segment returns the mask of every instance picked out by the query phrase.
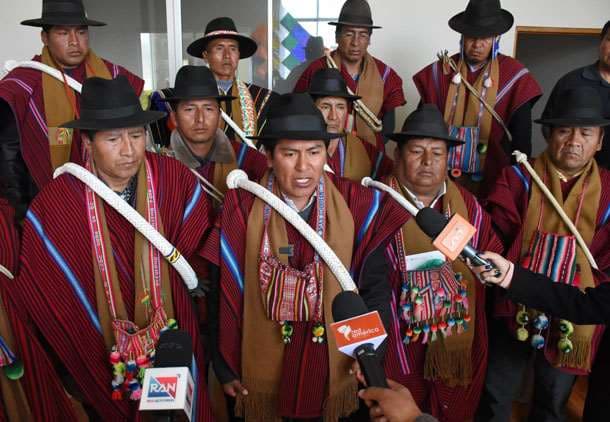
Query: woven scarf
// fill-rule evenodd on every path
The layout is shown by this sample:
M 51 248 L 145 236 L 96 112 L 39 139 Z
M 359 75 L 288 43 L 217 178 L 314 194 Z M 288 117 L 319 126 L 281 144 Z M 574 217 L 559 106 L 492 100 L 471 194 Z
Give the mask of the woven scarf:
M 534 168 L 543 180 L 548 181 L 548 188 L 568 216 L 572 219 L 587 245 L 591 245 L 592 240 L 595 233 L 597 213 L 601 195 L 601 181 L 597 164 L 593 159 L 574 185 L 565 201 L 561 189 L 561 182 L 556 170 L 545 151 L 534 163 Z M 532 183 L 532 189 L 525 221 L 521 252 L 522 257 L 528 254 L 532 238 L 538 230 L 559 235 L 571 236 L 571 232 L 567 228 L 553 207 L 536 184 Z M 547 348 L 553 346 L 553 365 L 587 370 L 591 369 L 591 360 L 592 342 L 596 325 L 574 325 L 574 333 L 570 336 L 574 349 L 569 353 L 563 353 L 557 349 L 555 342 L 547 341 Z M 592 271 L 587 259 L 581 249 L 577 247 L 576 256 L 576 263 L 580 270 L 580 286 L 581 290 L 595 286 Z M 551 326 L 551 332 L 557 334 L 556 320 Z M 575 221 L 581 201 L 584 205 L 577 220 Z
M 120 341 L 115 336 L 115 323 L 129 323 L 125 302 L 122 297 L 118 275 L 113 253 L 110 235 L 106 220 L 103 201 L 98 196 L 87 191 L 88 200 L 95 211 L 102 232 L 97 234 L 92 231 L 92 237 L 101 234 L 100 246 L 106 252 L 101 254 L 96 246 L 97 242 L 92 242 L 92 253 L 96 290 L 97 309 L 106 346 L 109 350 Z M 173 302 L 169 276 L 168 264 L 157 249 L 146 240 L 138 231 L 134 230 L 135 237 L 134 248 L 134 281 L 135 285 L 134 324 L 140 329 L 145 329 L 150 323 L 159 325 L 161 321 L 152 321 L 160 306 L 168 319 L 173 317 Z M 158 210 L 155 194 L 156 194 L 153 178 L 147 160 L 140 167 L 137 174 L 136 210 L 163 235 L 163 227 Z M 111 292 L 107 287 L 106 283 L 111 284 Z
M 264 202 L 256 198 L 248 218 L 246 246 L 242 346 L 242 381 L 250 393 L 246 396 L 238 395 L 235 413 L 249 421 L 277 421 L 281 420 L 277 413 L 280 381 L 282 374 L 284 344 L 278 323 L 267 318 L 261 298 L 260 282 L 258 278 L 259 258 L 264 229 Z M 357 384 L 348 371 L 353 360 L 339 352 L 332 335 L 327 335 L 327 343 L 318 347 L 327 347 L 329 358 L 329 381 L 324 409 L 324 421 L 335 421 L 352 413 L 358 408 Z M 324 174 L 326 205 L 326 241 L 347 268 L 350 267 L 355 229 L 350 211 L 345 200 L 329 178 Z M 268 228 L 268 233 L 273 252 L 285 265 L 289 264 L 286 256 L 279 253 L 278 248 L 288 245 L 288 239 L 285 220 L 276 212 L 272 211 Z M 330 333 L 329 324 L 333 322 L 331 305 L 334 298 L 342 289 L 331 271 L 324 265 L 323 305 L 326 328 L 326 333 Z M 269 178 L 269 171 L 261 181 L 261 185 L 266 186 Z M 275 194 L 279 194 L 279 189 L 276 182 L 273 189 Z
M 255 104 L 247 85 L 243 81 L 235 80 L 228 95 L 235 97 L 231 102 L 231 118 L 244 132 L 248 136 L 254 136 L 258 134 L 257 121 L 257 113 Z M 220 128 L 224 130 L 227 125 L 225 121 L 221 118 L 220 123 Z M 223 110 L 227 111 L 225 102 L 221 102 L 221 106 Z M 236 135 L 235 139 L 242 143 L 242 139 Z
M 435 341 L 428 343 L 424 367 L 424 375 L 427 380 L 440 380 L 449 386 L 465 386 L 470 384 L 472 376 L 472 366 L 471 351 L 475 328 L 471 327 L 459 335 L 455 334 L 445 337 L 441 336 Z M 406 244 L 398 245 L 398 253 L 406 256 L 426 252 L 435 251 L 432 241 L 418 226 L 415 219 L 410 219 L 401 229 L 402 239 L 406 240 Z M 442 197 L 443 211 L 458 214 L 468 220 L 469 216 L 466 204 L 457 186 L 452 181 L 447 180 L 447 193 Z M 457 259 L 452 264 L 452 270 L 456 273 L 461 273 L 467 284 L 468 310 L 472 321 L 476 321 L 476 285 L 477 281 L 468 268 L 461 260 Z M 410 201 L 410 196 L 406 195 L 397 179 L 393 176 L 389 178 L 388 184 Z
M 383 104 L 384 96 L 384 82 L 374 59 L 368 52 L 363 59 L 362 69 L 357 82 L 357 88 L 355 94 L 359 96 L 369 109 L 373 113 L 378 116 Z M 367 124 L 361 116 L 356 113 L 355 123 L 356 135 L 375 146 L 378 146 L 376 134 Z M 332 57 L 336 64 L 338 69 L 342 69 L 340 55 L 335 52 L 331 53 Z
M 358 181 L 367 176 L 371 176 L 372 170 L 372 164 L 365 148 L 358 137 L 348 133 L 344 138 L 339 141 L 335 154 L 339 154 L 339 160 L 340 164 L 339 175 L 354 181 Z
M 451 82 L 449 86 L 447 97 L 445 104 L 444 117 L 447 124 L 457 127 L 465 126 L 468 127 L 479 127 L 479 145 L 485 145 L 486 148 L 491 132 L 493 120 L 492 116 L 475 96 L 471 95 L 463 82 L 457 83 Z M 480 73 L 473 86 L 481 95 L 485 100 L 486 103 L 493 107 L 495 104 L 499 86 L 499 63 L 496 57 L 487 63 Z M 467 80 L 469 68 L 463 57 L 458 64 L 458 68 L 460 71 L 461 79 Z M 479 154 L 480 168 L 484 170 L 484 166 L 486 154 Z M 450 69 L 444 69 L 445 75 L 450 73 Z M 485 86 L 490 83 L 485 83 L 486 79 L 491 82 L 491 86 Z
M 32 420 L 32 416 L 28 401 L 23 387 L 20 380 L 12 380 L 2 373 L 0 375 L 0 390 L 5 408 L 5 412 L 10 422 L 28 421 Z M 8 349 L 7 353 L 11 355 L 15 345 L 8 317 L 3 302 L 1 295 L 0 298 L 0 340 Z M 5 362 L 2 364 L 8 364 L 11 362 Z
M 48 129 L 48 134 L 51 162 L 53 170 L 67 162 L 70 157 L 73 129 L 58 127 L 61 125 L 78 117 L 78 108 L 75 92 L 64 82 L 58 80 L 43 72 L 42 79 L 44 111 Z M 86 70 L 86 77 L 99 77 L 107 79 L 113 79 L 103 60 L 96 55 L 93 51 L 89 50 L 84 62 Z M 41 54 L 41 62 L 62 72 L 62 68 L 56 64 L 47 47 L 44 47 Z

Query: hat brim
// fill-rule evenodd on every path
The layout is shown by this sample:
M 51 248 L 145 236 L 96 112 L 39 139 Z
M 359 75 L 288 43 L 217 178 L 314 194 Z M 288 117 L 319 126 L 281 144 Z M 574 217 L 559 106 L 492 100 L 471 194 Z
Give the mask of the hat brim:
M 452 137 L 448 135 L 444 136 L 440 136 L 437 134 L 424 133 L 419 131 L 407 131 L 405 132 L 399 132 L 387 134 L 385 136 L 394 141 L 399 142 L 414 138 L 426 138 L 437 139 L 446 142 L 450 148 L 451 147 L 461 145 L 465 143 L 465 142 L 457 138 Z
M 347 93 L 327 92 L 319 91 L 310 91 L 309 93 L 315 100 L 315 98 L 326 97 L 333 97 L 344 98 L 349 101 L 354 101 L 358 100 L 362 98 L 361 96 L 353 95 L 351 95 Z
M 247 138 L 254 140 L 259 140 L 263 141 L 270 140 L 286 139 L 293 140 L 312 140 L 310 141 L 319 140 L 329 140 L 337 138 L 341 136 L 340 134 L 324 132 L 314 131 L 283 131 L 279 132 L 256 136 L 250 136 Z
M 336 22 L 329 22 L 328 24 L 332 26 L 336 26 L 340 25 L 358 27 L 368 28 L 375 29 L 380 29 L 383 27 L 377 25 L 361 23 L 353 22 L 342 21 L 338 21 Z
M 589 126 L 596 127 L 602 127 L 610 125 L 610 119 L 600 118 L 552 118 L 542 119 L 543 118 L 534 120 L 535 123 L 543 125 L 552 126 L 575 127 L 585 127 Z
M 500 9 L 496 19 L 484 25 L 473 25 L 472 23 L 465 20 L 465 12 L 461 12 L 451 18 L 448 23 L 453 30 L 468 37 L 487 37 L 500 35 L 506 33 L 514 25 L 514 16 L 506 10 Z
M 187 53 L 192 56 L 198 58 L 202 58 L 203 53 L 208 43 L 214 39 L 223 38 L 235 39 L 238 42 L 240 54 L 240 59 L 248 58 L 255 54 L 258 48 L 256 41 L 247 35 L 241 34 L 217 34 L 219 35 L 205 36 L 194 41 L 187 47 Z
M 31 19 L 22 21 L 21 25 L 27 26 L 38 27 L 59 25 L 72 26 L 94 26 L 96 27 L 108 25 L 104 22 L 94 20 L 78 18 L 77 19 L 61 18 L 54 19 L 46 18 L 39 18 L 37 19 Z
M 231 101 L 237 98 L 233 96 L 227 95 L 212 96 L 192 95 L 178 95 L 174 96 L 168 96 L 160 99 L 163 101 L 169 102 L 172 101 L 178 101 L 195 100 L 208 99 L 213 98 L 220 102 L 223 101 Z
M 113 119 L 77 119 L 60 125 L 60 127 L 87 130 L 103 130 L 118 129 L 130 127 L 143 126 L 151 123 L 165 117 L 167 113 L 160 111 L 143 111 L 141 112 L 130 116 Z

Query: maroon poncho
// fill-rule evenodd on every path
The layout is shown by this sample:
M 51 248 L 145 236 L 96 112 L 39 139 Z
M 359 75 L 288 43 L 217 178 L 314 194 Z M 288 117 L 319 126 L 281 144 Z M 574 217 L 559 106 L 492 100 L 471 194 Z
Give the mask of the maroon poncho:
M 72 410 L 72 406 L 46 353 L 35 335 L 35 331 L 28 320 L 25 310 L 14 293 L 16 280 L 11 280 L 0 273 L 0 293 L 6 314 L 8 316 L 15 346 L 13 351 L 24 364 L 25 371 L 23 377 L 19 380 L 27 397 L 29 409 L 34 420 L 73 420 L 75 416 Z M 19 240 L 14 223 L 14 213 L 6 200 L 0 198 L 0 263 L 15 275 L 17 271 Z M 0 399 L 0 421 L 6 420 L 7 415 L 4 408 L 4 403 Z
M 394 331 L 390 334 L 385 360 L 386 375 L 406 386 L 410 391 L 419 407 L 444 422 L 454 421 L 459 422 L 472 419 L 478 404 L 484 383 L 487 364 L 488 347 L 487 326 L 485 311 L 485 287 L 473 277 L 476 284 L 476 311 L 474 320 L 470 324 L 470 328 L 475 330 L 472 346 L 472 382 L 467 386 L 450 387 L 440 381 L 429 381 L 424 378 L 424 366 L 427 346 L 421 342 L 411 342 L 405 346 L 402 341 L 407 326 L 404 320 L 398 318 L 398 299 L 401 293 L 402 281 L 396 255 L 397 251 L 395 242 L 391 242 L 386 251 L 393 265 L 389 280 L 393 285 Z M 457 185 L 466 205 L 470 222 L 478 229 L 472 243 L 479 250 L 501 251 L 502 245 L 492 229 L 490 216 L 483 210 L 473 195 L 465 189 Z M 437 201 L 435 208 L 441 212 L 442 201 Z
M 246 225 L 255 197 L 245 190 L 237 189 L 227 191 L 222 212 L 217 223 L 219 230 L 214 230 L 207 242 L 204 254 L 207 259 L 220 266 L 219 347 L 221 355 L 233 372 L 239 377 L 241 373 L 241 340 L 243 301 L 243 290 L 239 287 L 243 280 L 246 243 Z M 328 350 L 310 341 L 313 322 L 293 322 L 294 332 L 291 342 L 285 346 L 284 353 L 278 412 L 281 416 L 295 418 L 320 417 L 326 395 L 328 380 Z M 376 191 L 372 191 L 345 179 L 332 177 L 335 185 L 345 199 L 351 212 L 355 228 L 354 251 L 350 270 L 357 284 L 366 276 L 360 272 L 367 257 L 391 238 L 394 233 L 409 218 L 409 214 L 392 200 Z M 289 262 L 293 268 L 302 269 L 314 259 L 314 249 L 290 224 L 286 223 L 288 239 L 294 250 Z M 315 212 L 312 211 L 308 224 L 315 227 Z
M 499 74 L 500 80 L 494 109 L 508 126 L 513 113 L 527 102 L 536 99 L 542 95 L 541 87 L 528 70 L 518 61 L 508 56 L 498 54 Z M 413 80 L 421 97 L 421 102 L 436 104 L 440 111 L 444 111 L 453 72 L 444 76 L 441 62 L 436 61 L 423 69 L 413 76 Z M 493 117 L 485 164 L 483 170 L 484 185 L 491 187 L 499 175 L 503 167 L 510 164 L 510 158 L 503 149 L 501 143 L 505 134 L 503 129 Z M 473 84 L 477 79 L 482 69 L 472 72 L 468 71 L 468 81 Z M 451 58 L 457 63 L 460 58 L 458 53 Z M 465 99 L 467 102 L 470 94 L 467 90 Z M 484 188 L 482 193 L 487 193 Z
M 41 189 L 52 180 L 52 168 L 49 150 L 48 130 L 44 107 L 42 81 L 42 72 L 34 69 L 17 68 L 5 76 L 0 82 L 0 99 L 5 101 L 10 106 L 16 121 L 21 141 L 21 154 L 31 176 L 37 187 Z M 105 60 L 104 61 L 113 79 L 119 75 L 125 75 L 139 97 L 144 84 L 143 80 L 121 67 Z M 75 132 L 72 144 L 70 161 L 82 163 L 80 134 Z M 77 81 L 82 83 L 86 75 L 85 63 L 70 71 L 69 75 Z M 32 60 L 41 61 L 40 56 L 35 56 Z M 80 94 L 76 93 L 77 99 Z
M 43 189 L 33 202 L 26 216 L 21 257 L 20 294 L 34 322 L 81 390 L 85 401 L 98 413 L 102 420 L 118 421 L 140 419 L 136 412 L 138 402 L 111 400 L 112 370 L 98 318 L 92 254 L 92 241 L 87 219 L 84 184 L 70 175 L 63 175 Z M 157 192 L 159 210 L 166 238 L 188 259 L 195 253 L 210 225 L 211 207 L 193 175 L 176 160 L 147 153 Z M 181 330 L 187 331 L 192 338 L 196 365 L 192 369 L 196 387 L 196 421 L 207 421 L 212 419 L 206 390 L 204 352 L 192 299 L 179 275 L 170 267 L 170 275 L 175 317 Z M 120 288 L 129 318 L 133 321 L 134 307 L 134 227 L 109 206 L 104 206 L 109 234 L 118 273 Z
M 493 220 L 495 227 L 505 246 L 505 257 L 514 262 L 520 262 L 525 219 L 527 212 L 533 182 L 527 170 L 521 165 L 505 167 L 487 199 L 487 208 Z M 608 281 L 608 271 L 610 267 L 610 250 L 608 246 L 610 239 L 610 226 L 608 222 L 610 218 L 610 171 L 599 167 L 601 183 L 601 194 L 597 214 L 596 230 L 589 248 L 599 268 L 599 272 L 592 268 L 595 285 Z M 494 310 L 494 316 L 503 318 L 514 334 L 516 328 L 515 317 L 518 307 L 499 292 L 495 297 Z M 591 357 L 594 358 L 605 327 L 598 324 L 593 339 Z M 565 197 L 569 192 L 577 178 L 570 181 L 560 183 Z M 564 371 L 580 374 L 586 374 L 582 371 L 560 368 Z M 589 203 L 583 206 L 591 206 Z

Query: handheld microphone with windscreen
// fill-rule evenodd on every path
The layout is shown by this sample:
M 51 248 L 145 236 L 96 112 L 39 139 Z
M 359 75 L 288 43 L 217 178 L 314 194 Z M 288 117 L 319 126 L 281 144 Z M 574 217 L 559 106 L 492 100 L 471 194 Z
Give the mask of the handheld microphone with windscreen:
M 415 217 L 417 223 L 420 229 L 428 236 L 434 240 L 434 244 L 439 250 L 452 259 L 459 255 L 470 260 L 474 266 L 486 266 L 495 269 L 495 276 L 499 277 L 501 273 L 492 262 L 481 257 L 478 251 L 468 243 L 474 232 L 459 226 L 461 220 L 466 221 L 456 213 L 449 221 L 442 213 L 430 207 L 423 207 Z M 445 253 L 447 249 L 457 253 L 453 257 Z M 464 223 L 471 227 L 468 222 Z M 455 224 L 451 224 L 455 221 Z
M 368 386 L 388 388 L 385 373 L 376 350 L 387 336 L 386 332 L 378 312 L 369 312 L 367 306 L 359 295 L 352 291 L 343 291 L 334 298 L 332 305 L 332 311 L 334 322 L 331 327 L 340 351 L 356 359 L 359 364 Z
M 187 332 L 179 330 L 167 330 L 162 332 L 156 348 L 155 355 L 154 367 L 146 369 L 142 386 L 143 393 L 140 402 L 139 411 L 150 411 L 155 421 L 191 420 L 195 388 L 190 369 L 193 361 L 192 340 Z

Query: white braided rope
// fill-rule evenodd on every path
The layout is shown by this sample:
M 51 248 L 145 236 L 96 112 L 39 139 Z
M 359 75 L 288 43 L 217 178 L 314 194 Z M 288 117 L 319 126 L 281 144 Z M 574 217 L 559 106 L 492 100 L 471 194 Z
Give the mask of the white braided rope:
M 231 189 L 241 188 L 253 194 L 268 204 L 296 229 L 307 240 L 333 273 L 337 279 L 343 290 L 356 291 L 356 286 L 346 268 L 334 252 L 324 240 L 299 215 L 278 197 L 263 186 L 249 180 L 247 175 L 243 170 L 236 169 L 229 173 L 226 180 L 227 186 Z
M 592 268 L 598 270 L 598 267 L 594 258 L 584 240 L 576 227 L 566 214 L 561 205 L 560 205 L 528 161 L 527 155 L 517 150 L 513 152 L 517 162 L 523 164 L 527 171 L 557 212 L 570 231 L 575 237 L 577 242 L 590 264 Z
M 383 191 L 387 193 L 412 215 L 416 216 L 419 211 L 420 210 L 408 201 L 398 192 L 393 189 L 389 186 L 383 183 L 374 180 L 370 177 L 366 176 L 361 180 L 361 184 L 366 187 L 372 187 Z
M 118 212 L 159 251 L 181 276 L 190 291 L 198 286 L 198 279 L 193 269 L 186 260 L 173 245 L 169 242 L 133 208 L 124 200 L 107 186 L 98 178 L 86 169 L 72 162 L 68 162 L 55 170 L 53 177 L 56 178 L 65 173 L 69 173 L 78 179 L 90 188 L 109 205 Z
M 34 69 L 38 70 L 47 74 L 62 82 L 63 81 L 62 73 L 58 70 L 43 63 L 35 61 L 23 61 L 7 60 L 4 65 L 4 69 L 9 72 L 16 68 L 20 67 Z M 76 91 L 80 93 L 82 89 L 82 84 L 66 74 L 64 75 L 69 86 Z
M 1 265 L 0 266 L 0 274 L 2 274 L 6 276 L 7 277 L 12 280 L 14 279 L 14 275 L 5 267 Z

